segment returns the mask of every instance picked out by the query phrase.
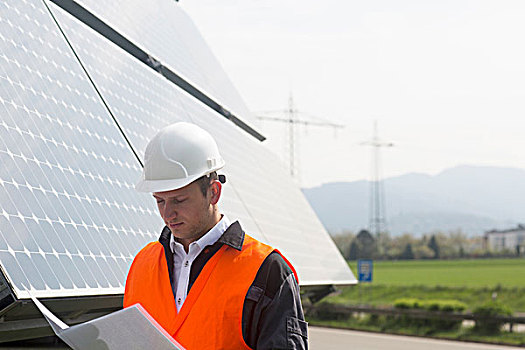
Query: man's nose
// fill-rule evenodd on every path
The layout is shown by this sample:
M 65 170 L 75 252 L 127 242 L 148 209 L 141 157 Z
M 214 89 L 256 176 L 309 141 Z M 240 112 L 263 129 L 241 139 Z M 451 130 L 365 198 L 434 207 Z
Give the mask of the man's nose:
M 177 211 L 176 211 L 174 206 L 168 203 L 164 205 L 163 211 L 164 211 L 163 215 L 166 221 L 170 221 L 174 220 L 177 216 Z

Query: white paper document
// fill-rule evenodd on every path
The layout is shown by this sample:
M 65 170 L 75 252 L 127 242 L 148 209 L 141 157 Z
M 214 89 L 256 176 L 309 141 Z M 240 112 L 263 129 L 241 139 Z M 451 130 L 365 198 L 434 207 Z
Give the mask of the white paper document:
M 30 297 L 45 317 L 58 337 L 75 350 L 129 350 L 133 349 L 178 350 L 184 350 L 147 312 L 142 306 L 138 304 L 81 324 L 70 327 L 59 319 L 39 301 L 34 297 Z

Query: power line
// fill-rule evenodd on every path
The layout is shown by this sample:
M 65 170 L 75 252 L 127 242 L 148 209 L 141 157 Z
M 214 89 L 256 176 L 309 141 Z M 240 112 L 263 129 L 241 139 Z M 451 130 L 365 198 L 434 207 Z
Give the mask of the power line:
M 280 114 L 285 116 L 285 118 L 279 117 L 275 117 L 264 115 L 258 115 L 257 118 L 261 120 L 268 120 L 268 121 L 284 123 L 288 124 L 289 146 L 289 170 L 292 177 L 298 179 L 299 166 L 298 164 L 299 156 L 297 128 L 298 125 L 331 127 L 336 129 L 345 127 L 342 125 L 325 121 L 319 121 L 300 119 L 296 116 L 301 115 L 305 115 L 311 118 L 316 118 L 316 117 L 298 110 L 294 104 L 292 93 L 291 92 L 288 101 L 288 105 L 286 109 L 261 111 L 260 113 L 267 114 Z
M 393 147 L 394 143 L 381 141 L 378 136 L 378 130 L 377 121 L 374 121 L 374 133 L 372 139 L 361 143 L 363 145 L 371 146 L 373 154 L 372 179 L 370 188 L 369 207 L 369 231 L 375 233 L 376 238 L 378 238 L 380 234 L 387 231 L 384 185 L 383 184 L 382 173 L 381 148 L 389 147 Z

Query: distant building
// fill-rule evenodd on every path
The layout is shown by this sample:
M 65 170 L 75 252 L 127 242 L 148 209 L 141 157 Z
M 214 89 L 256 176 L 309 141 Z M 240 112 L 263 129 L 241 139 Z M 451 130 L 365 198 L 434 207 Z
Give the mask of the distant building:
M 509 250 L 513 250 L 519 253 L 524 251 L 525 245 L 525 225 L 519 224 L 516 228 L 504 230 L 492 230 L 486 232 L 484 238 L 486 246 L 490 250 L 494 251 Z

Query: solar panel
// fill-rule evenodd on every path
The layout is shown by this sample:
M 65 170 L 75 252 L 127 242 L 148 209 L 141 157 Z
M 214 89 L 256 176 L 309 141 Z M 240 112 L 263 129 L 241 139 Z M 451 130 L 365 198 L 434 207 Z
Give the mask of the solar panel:
M 137 193 L 133 186 L 141 174 L 140 158 L 149 139 L 163 126 L 182 120 L 195 122 L 214 135 L 228 164 L 224 170 L 228 177 L 220 207 L 233 219 L 238 219 L 249 234 L 280 249 L 297 267 L 302 285 L 355 283 L 354 277 L 300 191 L 273 154 L 246 132 L 159 74 L 48 1 L 8 0 L 0 3 L 0 312 L 0 335 L 11 327 L 1 328 L 9 318 L 5 311 L 11 301 L 6 295 L 12 292 L 16 299 L 29 299 L 26 289 L 31 289 L 34 296 L 56 298 L 95 296 L 121 295 L 129 266 L 137 251 L 148 242 L 156 240 L 163 225 L 150 195 Z M 107 15 L 106 20 L 176 70 L 226 101 L 240 111 L 239 116 L 249 119 L 249 114 L 222 70 L 213 78 L 212 73 L 219 68 L 189 19 L 172 0 L 156 0 L 146 5 L 135 2 L 99 2 L 84 0 L 85 5 Z M 116 307 L 118 300 L 106 299 L 107 308 Z M 51 7 L 57 21 L 51 15 L 46 5 Z M 76 307 L 91 308 L 86 303 Z
M 135 193 L 133 186 L 141 171 L 140 165 L 79 64 L 43 3 L 38 1 L 12 0 L 0 2 L 0 176 L 0 259 L 2 270 L 18 298 L 28 298 L 26 288 L 32 289 L 35 296 L 43 297 L 74 296 L 122 293 L 127 270 L 138 248 L 146 242 L 156 239 L 161 222 L 148 196 Z
M 148 242 L 156 240 L 163 225 L 151 196 L 135 192 L 134 186 L 141 173 L 140 158 L 149 139 L 163 126 L 182 120 L 197 123 L 214 135 L 227 162 L 225 172 L 228 176 L 221 201 L 221 209 L 233 219 L 239 219 L 249 234 L 280 249 L 293 263 L 299 272 L 301 285 L 356 283 L 354 277 L 300 191 L 273 154 L 248 133 L 85 25 L 48 1 L 10 0 L 0 4 L 0 175 L 0 339 L 17 339 L 12 329 L 25 327 L 22 323 L 6 325 L 12 320 L 39 317 L 24 307 L 7 312 L 16 300 L 30 298 L 25 289 L 31 289 L 34 296 L 55 298 L 55 309 L 68 313 L 94 309 L 110 311 L 118 306 L 128 268 L 137 251 Z M 189 19 L 171 0 L 156 0 L 145 5 L 136 1 L 102 3 L 90 0 L 83 0 L 83 4 L 105 16 L 105 20 L 194 84 L 218 98 L 244 119 L 250 119 L 249 113 Z
M 267 150 L 255 139 L 190 96 L 168 81 L 158 78 L 158 74 L 57 8 L 52 7 L 57 19 L 104 98 L 138 154 L 142 155 L 148 140 L 162 127 L 180 120 L 189 120 L 208 130 L 216 139 L 227 164 L 224 170 L 229 180 L 224 188 L 222 210 L 234 219 L 239 219 L 246 231 L 255 237 L 283 251 L 296 267 L 303 285 L 314 284 L 353 283 L 353 278 L 345 262 L 298 188 L 274 155 Z
M 118 0 L 107 2 L 103 2 L 95 0 L 81 0 L 77 2 L 89 10 L 98 17 L 111 25 L 112 27 L 183 77 L 194 84 L 209 95 L 251 124 L 257 124 L 257 120 L 253 117 L 221 66 L 189 17 L 173 0 L 153 0 L 145 2 L 138 0 Z

